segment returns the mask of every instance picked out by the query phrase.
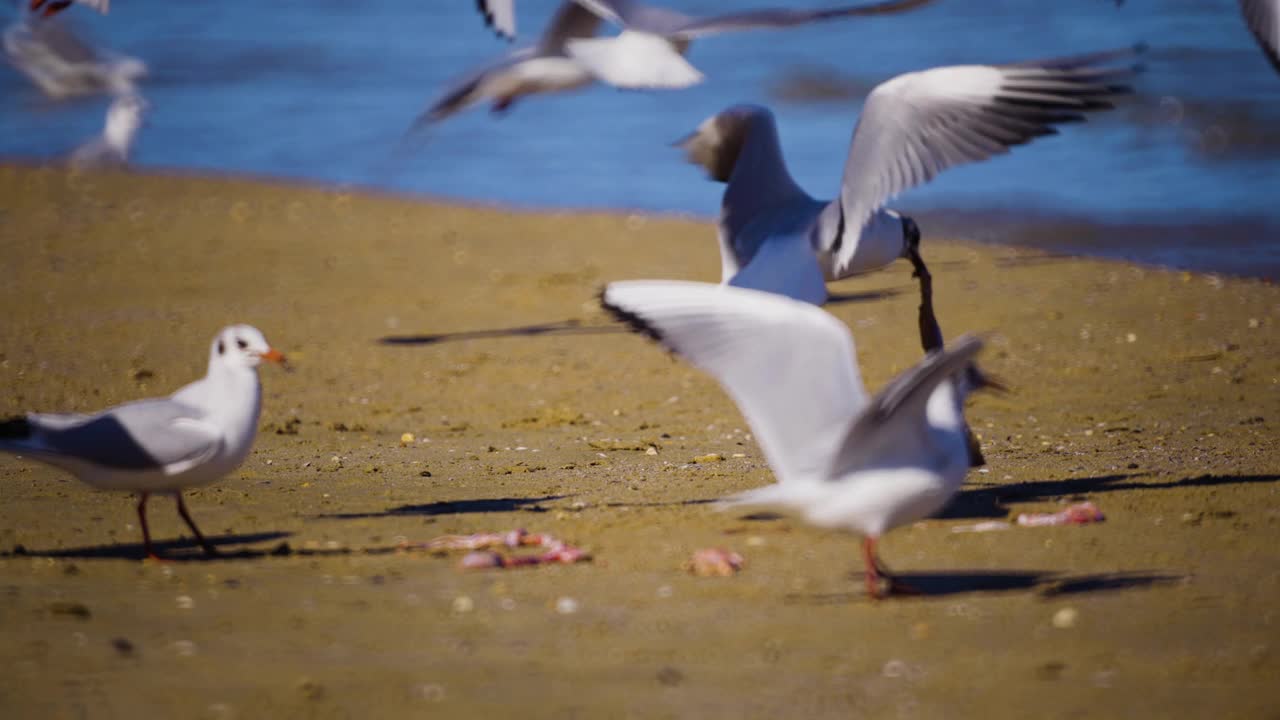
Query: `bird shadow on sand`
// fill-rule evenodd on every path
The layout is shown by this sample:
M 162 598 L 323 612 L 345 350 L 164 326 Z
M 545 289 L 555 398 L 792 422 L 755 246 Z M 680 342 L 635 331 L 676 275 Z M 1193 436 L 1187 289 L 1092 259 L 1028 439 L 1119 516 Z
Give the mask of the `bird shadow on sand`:
M 565 320 L 510 327 L 438 333 L 386 336 L 378 339 L 378 344 L 400 346 L 427 345 L 481 339 L 494 339 L 528 337 L 625 334 L 632 332 L 624 324 L 590 324 L 578 319 L 571 318 Z M 891 288 L 880 290 L 852 293 L 832 293 L 827 304 L 839 304 L 869 302 L 896 296 L 902 293 L 902 289 Z
M 918 594 L 893 596 L 890 601 L 905 601 L 981 593 L 1029 593 L 1044 599 L 1079 594 L 1140 589 L 1171 585 L 1184 582 L 1185 576 L 1168 573 L 1143 571 L 1070 575 L 1047 571 L 961 571 L 896 573 L 894 577 L 919 591 Z M 819 594 L 789 594 L 784 600 L 789 604 L 826 605 L 856 604 L 870 601 L 865 592 L 860 589 L 855 591 Z M 862 574 L 859 570 L 854 580 L 861 582 Z
M 310 516 L 310 519 L 366 519 L 395 516 L 429 516 L 511 512 L 544 513 L 550 509 L 541 504 L 571 497 L 568 495 L 548 495 L 540 497 L 524 498 L 507 497 L 441 501 L 426 504 L 404 505 L 381 511 L 369 512 L 329 513 Z
M 194 538 L 183 537 L 169 540 L 153 541 L 153 546 L 162 559 L 183 562 L 210 562 L 301 554 L 305 551 L 293 550 L 284 539 L 290 537 L 293 533 L 283 532 L 263 532 L 261 533 L 229 534 L 207 537 L 208 542 L 218 550 L 218 554 L 211 556 L 205 554 Z M 105 545 L 97 545 L 47 550 L 33 550 L 17 544 L 10 552 L 0 553 L 0 557 L 34 557 L 64 559 L 116 559 L 139 560 L 147 557 L 143 543 L 114 543 Z M 271 547 L 262 549 L 243 546 L 275 542 Z M 323 550 L 313 554 L 325 554 Z
M 1011 513 L 1006 504 L 1071 498 L 1088 494 L 1128 490 L 1140 491 L 1239 484 L 1280 482 L 1280 475 L 1204 475 L 1162 482 L 1141 482 L 1134 479 L 1145 477 L 1147 473 L 1119 473 L 1106 475 L 1017 483 L 991 483 L 981 486 L 962 489 L 943 510 L 933 517 L 943 519 L 990 518 L 1005 518 Z

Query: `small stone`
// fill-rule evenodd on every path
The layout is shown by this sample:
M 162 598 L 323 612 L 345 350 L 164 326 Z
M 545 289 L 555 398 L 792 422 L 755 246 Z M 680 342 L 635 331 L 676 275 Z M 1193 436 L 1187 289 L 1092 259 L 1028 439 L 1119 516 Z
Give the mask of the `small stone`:
M 469 613 L 474 610 L 474 601 L 468 596 L 457 596 L 452 603 L 452 611 L 459 614 Z
M 576 613 L 580 607 L 579 603 L 573 598 L 567 596 L 563 596 L 557 599 L 555 606 L 556 612 L 563 615 L 567 615 Z
M 646 455 L 657 455 L 659 450 L 653 445 L 649 445 L 645 452 Z
M 313 679 L 304 676 L 298 682 L 296 687 L 300 694 L 309 700 L 318 700 L 322 698 L 325 693 L 323 685 Z
M 745 561 L 742 556 L 735 552 L 722 548 L 705 548 L 696 551 L 691 558 L 685 565 L 685 569 L 696 576 L 705 577 L 729 577 L 737 573 L 743 566 Z
M 187 595 L 183 595 L 176 598 L 176 604 L 179 610 L 190 610 L 194 608 L 195 603 L 193 598 Z
M 412 433 L 406 432 L 401 435 L 400 440 L 400 444 L 404 446 L 412 444 L 415 440 L 415 437 Z
M 133 655 L 135 651 L 135 646 L 131 641 L 123 637 L 116 637 L 111 640 L 111 644 L 114 650 L 120 655 L 124 657 L 128 657 Z
M 764 547 L 767 543 L 765 538 L 761 536 L 753 536 L 746 538 L 746 545 L 750 547 Z
M 715 453 L 708 454 L 694 457 L 691 462 L 700 464 L 716 462 L 721 462 L 725 459 L 722 455 Z
M 1078 618 L 1078 611 L 1070 607 L 1066 607 L 1057 611 L 1053 616 L 1052 623 L 1055 628 L 1062 629 L 1068 629 L 1074 627 Z
M 665 666 L 657 672 L 657 678 L 660 684 L 670 687 L 676 686 L 682 683 L 685 676 L 679 669 L 671 666 Z
M 87 606 L 82 603 L 70 601 L 55 601 L 48 604 L 47 608 L 51 614 L 56 615 L 72 617 L 82 620 L 88 620 L 91 616 L 91 612 Z
M 1137 335 L 1131 332 L 1126 334 L 1126 338 L 1125 338 L 1128 343 L 1135 343 L 1137 340 Z

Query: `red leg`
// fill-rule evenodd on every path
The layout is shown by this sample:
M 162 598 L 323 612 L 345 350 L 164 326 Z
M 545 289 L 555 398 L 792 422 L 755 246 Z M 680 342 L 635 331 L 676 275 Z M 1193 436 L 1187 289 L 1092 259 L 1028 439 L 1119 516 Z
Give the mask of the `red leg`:
M 880 576 L 875 551 L 876 537 L 866 536 L 863 542 L 863 549 L 865 569 L 865 579 L 868 596 L 872 599 L 881 599 L 883 596 L 880 589 Z
M 890 595 L 917 595 L 922 594 L 921 590 L 895 577 L 884 565 L 879 559 L 875 551 L 876 538 L 866 537 L 864 541 L 864 559 L 867 569 L 867 585 L 869 595 L 874 599 L 881 599 Z M 887 581 L 887 588 L 884 592 L 880 591 L 880 579 Z
M 216 556 L 218 552 L 205 538 L 195 524 L 186 507 L 180 491 L 175 494 L 178 511 L 181 516 L 193 532 L 197 540 L 205 552 L 207 556 Z
M 137 511 L 143 535 L 145 553 L 148 559 L 161 560 L 160 556 L 156 553 L 152 545 L 146 515 L 146 506 L 150 493 L 148 492 L 141 492 L 139 502 L 137 506 Z

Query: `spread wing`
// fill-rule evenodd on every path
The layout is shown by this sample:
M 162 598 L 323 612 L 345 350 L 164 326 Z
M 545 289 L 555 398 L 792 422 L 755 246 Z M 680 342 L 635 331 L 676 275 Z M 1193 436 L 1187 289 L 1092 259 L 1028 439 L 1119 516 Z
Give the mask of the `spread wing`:
M 947 168 L 987 159 L 1040 136 L 1056 133 L 1055 125 L 1083 120 L 1086 112 L 1111 108 L 1107 98 L 1130 91 L 1122 82 L 1133 75 L 1135 68 L 1107 66 L 1107 62 L 1132 55 L 1131 49 L 1003 66 L 978 65 L 941 67 L 895 77 L 877 86 L 868 97 L 856 127 L 845 166 L 839 200 L 849 229 L 861 229 L 876 210 L 899 193 L 927 182 Z M 845 271 L 857 244 L 850 244 L 837 257 L 836 272 Z
M 677 281 L 632 281 L 609 283 L 600 297 L 604 308 L 717 379 L 740 408 L 780 482 L 802 481 L 823 476 L 866 398 L 857 366 L 852 337 L 843 323 L 820 308 L 771 293 L 729 286 Z

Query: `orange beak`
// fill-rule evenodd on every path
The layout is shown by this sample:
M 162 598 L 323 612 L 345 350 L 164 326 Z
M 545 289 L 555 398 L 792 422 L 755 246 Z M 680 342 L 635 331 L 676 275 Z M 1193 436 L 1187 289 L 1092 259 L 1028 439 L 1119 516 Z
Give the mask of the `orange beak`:
M 288 363 L 286 358 L 283 353 L 273 348 L 272 348 L 260 354 L 260 358 L 263 360 L 279 364 L 284 367 L 288 367 Z

